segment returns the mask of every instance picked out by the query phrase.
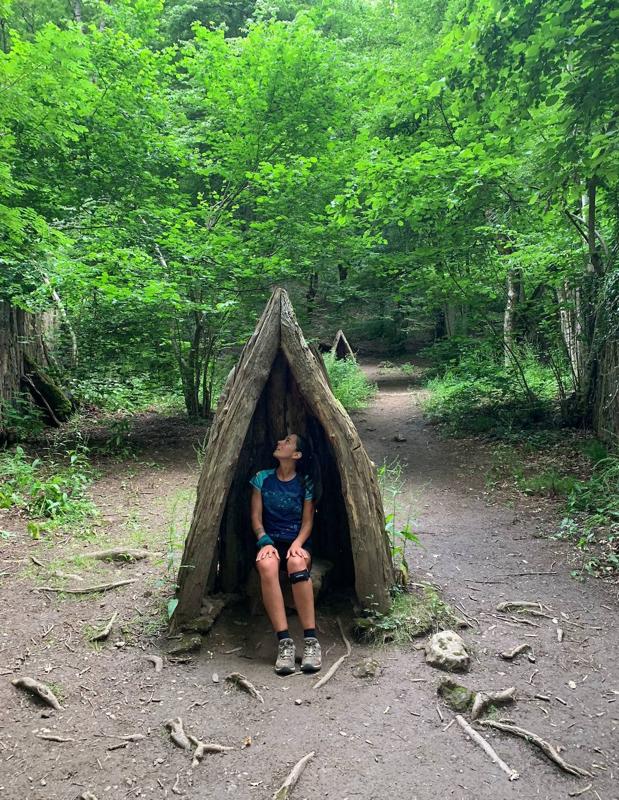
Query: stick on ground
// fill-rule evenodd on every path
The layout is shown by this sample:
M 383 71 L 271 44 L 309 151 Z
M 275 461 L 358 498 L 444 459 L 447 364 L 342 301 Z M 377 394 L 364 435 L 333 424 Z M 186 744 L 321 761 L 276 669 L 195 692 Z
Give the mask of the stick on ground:
M 240 673 L 234 672 L 226 677 L 226 681 L 227 681 L 235 685 L 240 689 L 246 692 L 264 704 L 264 700 L 261 694 L 249 680 Z
M 495 692 L 480 692 L 476 693 L 471 710 L 471 719 L 475 720 L 491 706 L 510 703 L 514 701 L 515 697 L 515 686 L 504 690 Z
M 91 551 L 83 554 L 84 557 L 100 560 L 129 561 L 140 560 L 156 553 L 144 549 L 136 548 L 117 547 L 96 551 Z
M 168 720 L 164 723 L 165 727 L 170 731 L 170 736 L 172 740 L 179 748 L 187 750 L 191 749 L 191 744 L 189 739 L 184 730 L 182 720 L 180 717 Z
M 160 656 L 154 655 L 147 655 L 143 657 L 148 661 L 154 665 L 156 673 L 160 673 L 163 668 L 163 660 Z
M 511 650 L 502 652 L 500 653 L 500 657 L 505 660 L 513 660 L 517 656 L 522 653 L 526 651 L 530 651 L 531 647 L 529 643 L 525 643 L 515 647 Z
M 193 755 L 192 763 L 192 767 L 196 767 L 203 758 L 206 753 L 220 753 L 229 751 L 234 749 L 233 747 L 221 745 L 216 743 L 208 743 L 202 742 L 192 735 L 188 735 L 189 740 L 196 748 Z
M 337 617 L 338 626 L 347 651 L 345 655 L 341 656 L 331 667 L 323 677 L 314 684 L 313 689 L 321 688 L 335 674 L 342 664 L 350 655 L 352 651 L 351 645 L 346 636 L 342 627 L 341 620 Z
M 313 750 L 297 762 L 280 787 L 272 796 L 272 800 L 286 800 L 295 786 L 308 763 L 314 757 L 315 753 Z
M 102 629 L 91 636 L 89 640 L 93 642 L 98 641 L 102 641 L 107 639 L 112 629 L 113 625 L 115 621 L 118 616 L 118 612 L 114 612 L 114 613 L 106 625 Z
M 510 768 L 498 755 L 489 743 L 476 731 L 467 723 L 461 715 L 456 715 L 455 719 L 468 736 L 486 752 L 493 762 L 497 764 L 500 768 L 508 777 L 510 781 L 516 781 L 519 777 L 518 772 Z
M 553 746 L 536 734 L 518 726 L 502 722 L 486 720 L 479 723 L 480 725 L 494 728 L 522 738 L 537 746 L 542 752 L 562 770 L 578 777 L 594 777 L 591 773 L 575 765 L 571 765 L 564 760 Z
M 20 677 L 12 680 L 13 685 L 21 689 L 29 692 L 37 696 L 48 705 L 57 710 L 62 710 L 60 703 L 51 689 L 47 685 L 28 677 Z
M 44 587 L 35 587 L 32 591 L 41 591 L 70 594 L 81 594 L 102 592 L 137 582 L 137 578 L 129 579 L 89 586 L 74 588 Z
M 542 606 L 541 602 L 536 602 L 515 600 L 513 601 L 505 601 L 498 604 L 496 608 L 497 610 L 502 612 L 532 609 L 542 610 Z

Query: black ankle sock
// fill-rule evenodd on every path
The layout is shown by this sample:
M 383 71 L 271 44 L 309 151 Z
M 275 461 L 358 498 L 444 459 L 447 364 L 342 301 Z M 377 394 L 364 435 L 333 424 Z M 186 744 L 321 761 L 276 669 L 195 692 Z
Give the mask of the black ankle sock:
M 315 628 L 310 628 L 312 629 L 304 629 L 304 638 L 316 638 L 316 633 Z
M 290 635 L 288 629 L 287 629 L 280 631 L 276 632 L 277 637 L 279 641 L 280 641 L 284 639 L 290 638 Z

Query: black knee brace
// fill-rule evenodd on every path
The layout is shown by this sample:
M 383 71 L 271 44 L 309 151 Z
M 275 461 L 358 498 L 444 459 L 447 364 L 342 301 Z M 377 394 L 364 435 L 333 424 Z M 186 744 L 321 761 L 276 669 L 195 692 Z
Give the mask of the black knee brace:
M 291 584 L 310 580 L 310 573 L 308 569 L 305 569 L 300 571 L 289 573 L 289 577 Z

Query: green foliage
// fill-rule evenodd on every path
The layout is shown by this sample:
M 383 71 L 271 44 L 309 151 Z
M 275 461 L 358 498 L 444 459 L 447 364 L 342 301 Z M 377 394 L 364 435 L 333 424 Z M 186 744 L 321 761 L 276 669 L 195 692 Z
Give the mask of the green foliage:
M 50 519 L 56 524 L 79 521 L 96 512 L 96 508 L 86 493 L 92 477 L 92 472 L 87 457 L 87 450 L 83 447 L 63 453 L 63 461 L 29 459 L 22 447 L 17 447 L 12 451 L 6 450 L 0 454 L 0 474 L 2 481 L 0 488 L 0 508 L 12 508 L 21 509 L 31 517 Z M 40 528 L 35 526 L 31 532 L 34 538 L 39 538 Z
M 324 357 L 324 361 L 334 395 L 348 411 L 365 407 L 377 391 L 375 385 L 369 382 L 362 370 L 353 359 L 337 359 L 332 353 L 327 353 Z
M 458 364 L 448 368 L 441 376 L 430 379 L 427 385 L 432 394 L 424 405 L 425 411 L 430 420 L 441 425 L 451 435 L 465 435 L 473 433 L 482 433 L 504 438 L 514 429 L 552 423 L 558 416 L 558 388 L 555 375 L 551 369 L 543 365 L 530 353 L 522 359 L 522 372 L 533 397 L 524 391 L 522 380 L 516 378 L 512 370 L 499 363 L 491 347 L 481 345 L 461 353 Z

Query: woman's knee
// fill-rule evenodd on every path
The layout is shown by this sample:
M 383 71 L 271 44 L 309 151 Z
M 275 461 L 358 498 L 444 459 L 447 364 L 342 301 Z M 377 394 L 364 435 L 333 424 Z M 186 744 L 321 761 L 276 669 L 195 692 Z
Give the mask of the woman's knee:
M 303 557 L 294 556 L 287 559 L 287 568 L 288 574 L 295 572 L 299 572 L 308 568 L 308 562 Z
M 279 570 L 280 567 L 279 560 L 275 557 L 262 559 L 256 562 L 257 569 L 261 579 L 270 580 L 278 580 Z

